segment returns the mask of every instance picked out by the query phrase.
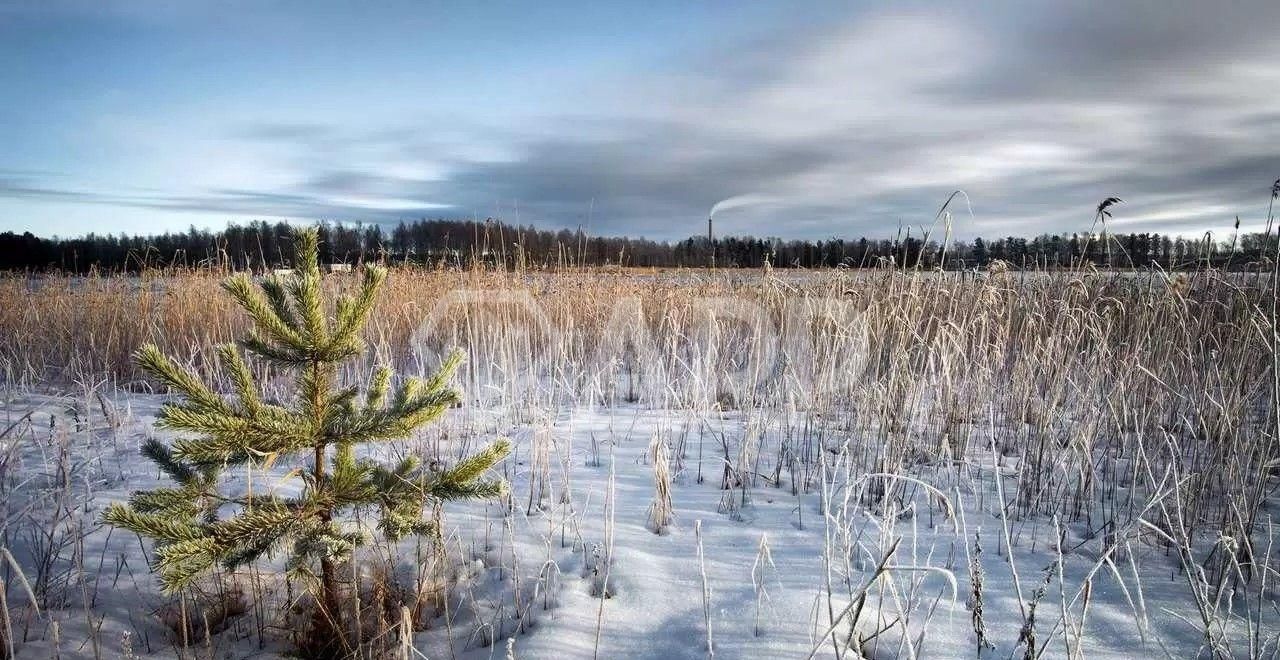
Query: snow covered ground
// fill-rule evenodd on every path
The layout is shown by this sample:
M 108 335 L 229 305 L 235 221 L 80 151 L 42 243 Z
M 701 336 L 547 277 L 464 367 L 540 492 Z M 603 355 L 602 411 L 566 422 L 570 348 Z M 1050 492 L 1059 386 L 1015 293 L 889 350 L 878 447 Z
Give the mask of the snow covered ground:
M 512 488 L 506 501 L 446 506 L 445 596 L 411 638 L 420 658 L 703 658 L 710 647 L 722 658 L 805 658 L 850 654 L 847 610 L 860 612 L 856 632 L 868 657 L 972 657 L 980 651 L 973 615 L 973 568 L 980 565 L 983 578 L 981 609 L 989 657 L 1023 656 L 1028 619 L 1040 657 L 1192 657 L 1202 650 L 1206 626 L 1240 657 L 1275 648 L 1280 622 L 1271 587 L 1199 603 L 1175 548 L 1143 525 L 1151 493 L 1135 492 L 1112 528 L 1000 513 L 1017 491 L 1017 458 L 992 451 L 992 440 L 1012 429 L 974 424 L 968 455 L 945 461 L 923 460 L 891 477 L 875 475 L 877 442 L 848 421 L 795 412 L 660 410 L 622 405 L 540 411 L 463 408 L 415 438 L 370 449 L 392 455 L 412 451 L 445 462 L 498 435 L 513 439 L 517 450 L 501 467 Z M 0 559 L 8 640 L 18 657 L 276 657 L 300 625 L 289 612 L 298 590 L 270 563 L 234 576 L 219 576 L 216 589 L 241 589 L 228 616 L 186 629 L 189 646 L 182 648 L 182 600 L 162 596 L 148 568 L 144 541 L 98 522 L 103 507 L 164 479 L 138 452 L 162 397 L 84 389 L 66 394 L 7 392 L 0 404 Z M 379 565 L 391 565 L 392 583 L 411 582 L 428 553 L 411 540 L 394 547 L 375 542 L 360 553 L 356 578 L 370 584 Z M 660 534 L 649 521 L 655 494 L 654 450 L 661 444 L 669 450 L 674 520 Z M 266 473 L 231 475 L 231 488 L 298 488 L 283 461 Z M 1276 534 L 1267 521 L 1259 544 L 1268 554 Z

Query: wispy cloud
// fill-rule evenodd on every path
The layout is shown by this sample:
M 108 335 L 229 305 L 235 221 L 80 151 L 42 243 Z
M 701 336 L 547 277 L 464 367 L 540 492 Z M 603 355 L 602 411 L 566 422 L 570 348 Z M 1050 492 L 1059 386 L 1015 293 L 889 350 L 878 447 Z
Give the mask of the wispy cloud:
M 688 44 L 674 50 L 656 67 L 567 92 L 558 109 L 505 124 L 453 117 L 387 118 L 366 123 L 322 114 L 295 119 L 266 112 L 223 122 L 202 118 L 219 154 L 237 154 L 246 167 L 223 168 L 202 188 L 203 163 L 191 161 L 190 186 L 123 195 L 31 174 L 0 174 L 0 197 L 174 210 L 389 222 L 422 215 L 500 215 L 549 227 L 592 224 L 592 231 L 677 239 L 698 232 L 712 203 L 748 193 L 767 195 L 770 202 L 723 210 L 717 232 L 810 237 L 891 233 L 901 223 L 926 225 L 950 190 L 963 187 L 973 200 L 976 222 L 962 222 L 962 234 L 1086 230 L 1096 200 L 1116 193 L 1128 201 L 1114 221 L 1134 230 L 1188 233 L 1228 227 L 1237 213 L 1255 225 L 1280 166 L 1275 146 L 1280 137 L 1280 44 L 1269 33 L 1280 17 L 1280 4 L 1258 2 L 1219 6 L 1126 4 L 1101 10 L 1019 4 L 867 11 L 704 48 Z

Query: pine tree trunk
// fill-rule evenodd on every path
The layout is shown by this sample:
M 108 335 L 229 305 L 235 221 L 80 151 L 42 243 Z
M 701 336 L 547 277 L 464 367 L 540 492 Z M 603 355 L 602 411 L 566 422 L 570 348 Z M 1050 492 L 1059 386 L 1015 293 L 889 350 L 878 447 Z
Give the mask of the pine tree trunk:
M 340 619 L 341 610 L 339 600 L 336 568 L 333 561 L 328 558 L 322 558 L 321 563 L 323 600 L 322 613 L 325 628 L 317 632 L 325 633 L 325 637 L 330 639 L 336 650 L 345 650 L 347 646 Z
M 346 657 L 350 652 L 341 622 L 341 613 L 336 565 L 330 557 L 321 557 L 321 591 L 317 616 L 314 621 L 313 641 L 318 643 L 322 656 L 336 658 Z M 311 369 L 315 384 L 312 411 L 316 418 L 315 424 L 317 436 L 315 440 L 313 473 L 316 490 L 324 490 L 326 454 L 324 441 L 320 430 L 324 416 L 324 394 L 327 389 L 325 369 L 319 362 L 312 362 Z M 327 507 L 318 514 L 323 524 L 332 522 L 333 511 Z
M 330 658 L 340 658 L 347 657 L 350 651 L 341 622 L 341 612 L 337 574 L 337 567 L 330 557 L 321 557 L 321 591 L 316 615 L 313 619 L 312 640 L 316 656 Z M 313 473 L 317 487 L 323 482 L 324 476 L 325 452 L 323 444 L 316 444 L 315 451 Z M 332 511 L 325 510 L 320 513 L 320 519 L 325 523 L 332 521 Z

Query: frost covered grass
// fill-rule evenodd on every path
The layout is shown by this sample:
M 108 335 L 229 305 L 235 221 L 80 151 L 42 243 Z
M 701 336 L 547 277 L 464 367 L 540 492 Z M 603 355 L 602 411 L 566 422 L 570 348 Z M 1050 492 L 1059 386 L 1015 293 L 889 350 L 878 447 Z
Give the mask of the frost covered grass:
M 443 466 L 501 436 L 516 447 L 499 469 L 512 486 L 503 502 L 446 506 L 440 537 L 368 545 L 340 573 L 355 637 L 366 657 L 959 657 L 1089 657 L 1141 653 L 1172 657 L 1274 657 L 1280 649 L 1274 513 L 1280 481 L 1272 279 L 1262 274 L 1141 274 L 993 272 L 980 276 L 895 270 L 814 272 L 447 272 L 395 269 L 368 332 L 376 357 L 412 374 L 429 374 L 451 345 L 470 355 L 458 382 L 467 399 L 438 426 L 375 450 L 391 458 L 412 453 Z M 221 273 L 171 272 L 144 277 L 0 279 L 0 364 L 5 374 L 0 428 L 0 654 L 22 657 L 240 657 L 292 649 L 308 596 L 273 562 L 210 577 L 179 597 L 162 596 L 139 539 L 99 523 L 102 508 L 162 479 L 137 452 L 166 393 L 151 391 L 127 360 L 140 343 L 153 342 L 217 380 L 211 347 L 243 331 L 242 321 L 216 291 Z M 233 476 L 241 489 L 298 489 L 295 466 L 283 462 Z M 255 374 L 270 396 L 287 397 L 286 382 L 259 364 Z M 325 286 L 350 287 L 347 277 L 331 276 Z M 347 376 L 366 377 L 371 365 L 359 364 Z

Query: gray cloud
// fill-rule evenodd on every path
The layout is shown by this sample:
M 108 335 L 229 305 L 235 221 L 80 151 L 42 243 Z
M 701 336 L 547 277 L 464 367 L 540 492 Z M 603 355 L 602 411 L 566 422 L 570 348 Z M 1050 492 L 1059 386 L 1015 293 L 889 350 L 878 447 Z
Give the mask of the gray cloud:
M 727 231 L 777 235 L 888 234 L 898 223 L 925 224 L 952 188 L 965 188 L 974 199 L 978 222 L 961 222 L 963 233 L 1087 230 L 1097 200 L 1116 193 L 1129 201 L 1116 218 L 1135 230 L 1198 232 L 1207 227 L 1227 228 L 1237 213 L 1254 225 L 1280 164 L 1273 146 L 1280 135 L 1280 97 L 1266 83 L 1280 81 L 1280 49 L 1267 33 L 1280 15 L 1276 4 L 1166 7 L 1121 3 L 1098 12 L 1071 8 L 1029 12 L 1015 7 L 994 21 L 958 13 L 864 16 L 794 36 L 757 41 L 748 52 L 724 51 L 702 55 L 705 60 L 733 62 L 724 76 L 702 71 L 694 77 L 710 80 L 704 95 L 675 84 L 671 99 L 658 96 L 658 117 L 669 107 L 674 119 L 618 119 L 611 139 L 581 140 L 565 129 L 526 144 L 521 158 L 512 162 L 467 164 L 428 192 L 467 208 L 518 199 L 526 216 L 548 224 L 568 224 L 593 199 L 597 230 L 674 237 L 688 235 L 716 199 L 756 191 L 783 197 L 781 204 L 738 210 L 723 222 Z M 894 52 L 902 39 L 938 31 L 939 48 L 907 43 L 925 56 Z M 862 50 L 889 47 L 869 59 Z M 932 77 L 931 64 L 946 72 Z
M 233 189 L 215 189 L 196 195 L 178 195 L 162 193 L 132 194 L 117 194 L 33 185 L 16 180 L 0 178 L 0 198 L 30 199 L 49 202 L 104 205 L 153 210 L 224 214 L 239 219 L 270 217 L 352 220 L 380 223 L 393 223 L 403 219 L 440 215 L 440 209 L 432 206 L 407 206 L 399 208 L 371 208 L 365 205 L 333 203 L 322 196 Z
M 421 216 L 498 215 L 551 228 L 590 224 L 593 232 L 675 239 L 699 232 L 708 209 L 719 199 L 749 193 L 769 195 L 774 202 L 727 211 L 719 222 L 723 232 L 791 237 L 890 235 L 903 224 L 925 225 L 952 189 L 965 189 L 973 200 L 975 219 L 957 218 L 960 235 L 1087 231 L 1097 200 L 1115 194 L 1127 200 L 1114 217 L 1125 229 L 1188 233 L 1228 228 L 1236 214 L 1255 226 L 1280 167 L 1275 145 L 1280 138 L 1280 44 L 1270 33 L 1280 16 L 1278 3 L 1119 3 L 1059 7 L 1015 4 L 868 11 L 707 51 L 671 54 L 664 70 L 609 83 L 613 92 L 580 112 L 501 130 L 462 121 L 358 127 L 282 121 L 230 127 L 229 140 L 285 153 L 298 170 L 294 182 L 277 189 L 224 188 L 188 194 L 110 195 L 46 185 L 31 176 L 0 178 L 0 195 L 163 209 L 386 222 Z

